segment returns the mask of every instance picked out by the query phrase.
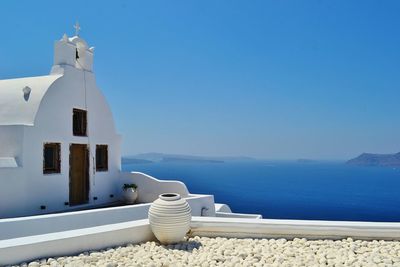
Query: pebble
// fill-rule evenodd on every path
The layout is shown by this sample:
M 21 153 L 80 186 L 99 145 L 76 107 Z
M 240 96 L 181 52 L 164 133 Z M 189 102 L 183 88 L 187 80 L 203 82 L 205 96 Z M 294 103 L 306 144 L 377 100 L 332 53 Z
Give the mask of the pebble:
M 374 240 L 370 241 L 354 240 L 350 238 L 339 240 L 308 240 L 304 238 L 296 238 L 292 240 L 283 239 L 251 239 L 223 238 L 219 237 L 211 238 L 196 236 L 178 244 L 165 246 L 155 242 L 149 242 L 138 244 L 132 244 L 96 251 L 82 252 L 75 256 L 69 256 L 35 260 L 28 263 L 22 263 L 18 266 L 38 267 L 43 266 L 106 266 L 110 267 L 127 266 L 227 266 L 318 266 L 322 265 L 335 266 L 400 266 L 400 242 L 392 241 Z

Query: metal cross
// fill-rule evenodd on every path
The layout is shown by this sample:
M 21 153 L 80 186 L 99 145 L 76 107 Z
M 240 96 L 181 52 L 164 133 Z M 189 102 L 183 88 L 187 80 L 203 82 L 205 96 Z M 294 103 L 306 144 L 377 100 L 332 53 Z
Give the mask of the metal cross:
M 75 29 L 75 35 L 78 36 L 79 34 L 79 30 L 80 32 L 81 28 L 79 24 L 79 22 L 75 22 L 77 23 L 73 26 Z

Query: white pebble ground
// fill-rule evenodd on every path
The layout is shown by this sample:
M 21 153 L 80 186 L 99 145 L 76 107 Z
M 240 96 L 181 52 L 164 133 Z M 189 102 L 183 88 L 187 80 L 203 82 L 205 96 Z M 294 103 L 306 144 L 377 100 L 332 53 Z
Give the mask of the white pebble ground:
M 400 242 L 394 241 L 368 241 L 354 240 L 350 238 L 336 241 L 330 240 L 309 240 L 296 238 L 292 240 L 278 239 L 246 239 L 194 237 L 184 242 L 174 245 L 163 246 L 156 242 L 148 242 L 135 245 L 131 244 L 99 251 L 86 252 L 76 256 L 72 256 L 49 258 L 21 264 L 20 266 L 123 266 L 247 266 L 381 266 L 400 266 Z

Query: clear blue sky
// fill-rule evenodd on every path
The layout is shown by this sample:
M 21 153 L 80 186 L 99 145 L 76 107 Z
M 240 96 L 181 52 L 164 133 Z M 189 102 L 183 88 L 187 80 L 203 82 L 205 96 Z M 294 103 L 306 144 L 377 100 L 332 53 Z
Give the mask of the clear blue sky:
M 61 38 L 64 32 L 70 35 L 74 32 L 72 26 L 78 19 L 82 27 L 81 36 L 95 47 L 95 70 L 97 81 L 107 98 L 113 111 L 118 131 L 123 135 L 123 153 L 158 152 L 204 155 L 244 155 L 270 159 L 314 158 L 319 159 L 345 159 L 366 151 L 386 153 L 400 151 L 400 1 L 296 1 L 101 1 L 10 1 L 0 2 L 1 46 L 0 51 L 0 79 L 47 74 L 52 66 L 54 41 Z

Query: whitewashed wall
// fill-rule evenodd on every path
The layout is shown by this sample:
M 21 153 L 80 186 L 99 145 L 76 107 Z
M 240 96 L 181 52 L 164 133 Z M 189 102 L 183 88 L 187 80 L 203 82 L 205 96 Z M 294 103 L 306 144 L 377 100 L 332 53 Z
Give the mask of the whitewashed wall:
M 17 163 L 21 164 L 22 149 L 23 135 L 23 126 L 19 125 L 10 125 L 12 126 L 0 125 L 0 157 L 16 157 Z
M 159 180 L 149 175 L 139 172 L 133 172 L 129 173 L 121 173 L 120 180 L 121 180 L 120 184 L 129 183 L 133 183 L 137 185 L 138 195 L 138 203 L 145 203 L 152 202 L 157 199 L 160 194 L 167 193 L 178 193 L 184 198 L 188 196 L 189 192 L 186 186 L 183 182 L 179 181 L 169 180 Z
M 56 232 L 66 231 L 98 226 L 134 221 L 148 218 L 148 212 L 151 202 L 144 204 L 140 204 L 98 209 L 42 215 L 3 219 L 0 219 L 0 240 L 10 239 L 51 233 Z M 192 195 L 186 198 L 192 210 L 192 216 L 214 216 L 213 212 L 214 200 L 212 195 Z M 205 207 L 207 210 L 207 214 L 202 214 Z
M 23 139 L 23 134 L 24 126 L 18 126 L 0 126 L 0 157 L 14 157 L 20 167 L 14 168 L 0 168 L 0 218 L 6 214 L 15 214 L 15 210 L 23 209 L 26 202 L 25 195 L 21 195 L 17 192 L 25 191 L 26 186 L 26 182 L 24 178 L 24 171 L 22 167 Z

